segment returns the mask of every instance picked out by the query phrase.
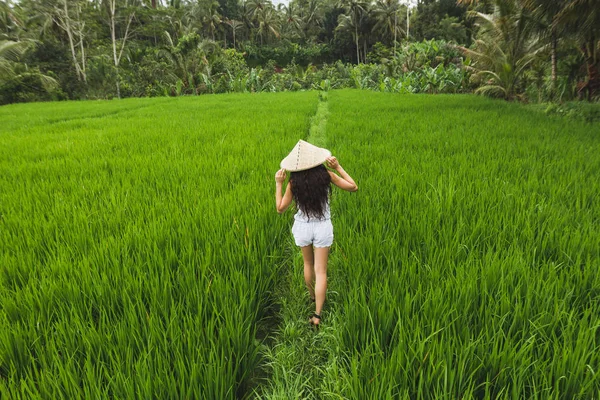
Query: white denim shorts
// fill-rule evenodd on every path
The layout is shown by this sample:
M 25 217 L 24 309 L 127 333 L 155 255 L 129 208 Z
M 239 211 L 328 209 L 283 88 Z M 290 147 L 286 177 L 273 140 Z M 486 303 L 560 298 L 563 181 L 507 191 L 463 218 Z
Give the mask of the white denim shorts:
M 312 244 L 315 247 L 330 247 L 333 242 L 333 227 L 330 219 L 329 220 L 305 222 L 295 220 L 292 229 L 292 233 L 294 237 L 296 246 L 304 247 Z

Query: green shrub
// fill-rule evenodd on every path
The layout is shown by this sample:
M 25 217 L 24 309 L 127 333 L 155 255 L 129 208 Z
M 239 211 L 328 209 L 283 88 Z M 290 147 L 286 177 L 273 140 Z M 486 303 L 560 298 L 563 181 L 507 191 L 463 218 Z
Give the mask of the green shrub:
M 561 104 L 551 103 L 546 106 L 545 113 L 548 115 L 559 115 L 576 120 L 592 123 L 600 122 L 600 103 L 578 102 L 568 102 Z

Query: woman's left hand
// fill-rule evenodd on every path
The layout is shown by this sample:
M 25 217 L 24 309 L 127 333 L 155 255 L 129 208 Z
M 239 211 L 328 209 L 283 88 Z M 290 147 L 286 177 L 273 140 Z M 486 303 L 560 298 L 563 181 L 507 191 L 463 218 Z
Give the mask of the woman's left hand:
M 328 157 L 327 156 L 326 163 L 329 168 L 336 169 L 339 167 L 339 163 L 336 157 L 332 156 Z
M 277 171 L 275 175 L 275 181 L 278 183 L 282 183 L 285 181 L 286 177 L 286 171 L 285 169 L 281 169 Z

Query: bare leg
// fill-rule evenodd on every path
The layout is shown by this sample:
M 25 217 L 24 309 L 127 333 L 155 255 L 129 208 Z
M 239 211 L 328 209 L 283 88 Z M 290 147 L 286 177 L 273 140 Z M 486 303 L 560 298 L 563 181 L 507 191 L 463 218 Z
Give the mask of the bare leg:
M 314 248 L 314 258 L 315 260 L 314 264 L 315 276 L 316 314 L 320 315 L 323 305 L 325 301 L 327 285 L 327 265 L 328 261 L 329 247 Z M 316 325 L 321 321 L 317 318 L 312 318 L 312 323 Z
M 314 262 L 313 245 L 308 245 L 310 246 L 301 247 L 304 263 L 304 275 L 305 283 L 307 287 L 311 299 L 315 300 L 315 292 L 314 288 L 315 282 L 314 266 Z

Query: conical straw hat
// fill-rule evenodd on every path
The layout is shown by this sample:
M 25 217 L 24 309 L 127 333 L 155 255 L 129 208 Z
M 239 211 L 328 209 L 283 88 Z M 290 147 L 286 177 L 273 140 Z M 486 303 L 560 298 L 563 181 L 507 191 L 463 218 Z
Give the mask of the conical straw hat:
M 280 167 L 290 172 L 306 170 L 317 166 L 325 162 L 327 157 L 331 156 L 331 151 L 313 145 L 300 139 L 291 152 L 280 162 Z

